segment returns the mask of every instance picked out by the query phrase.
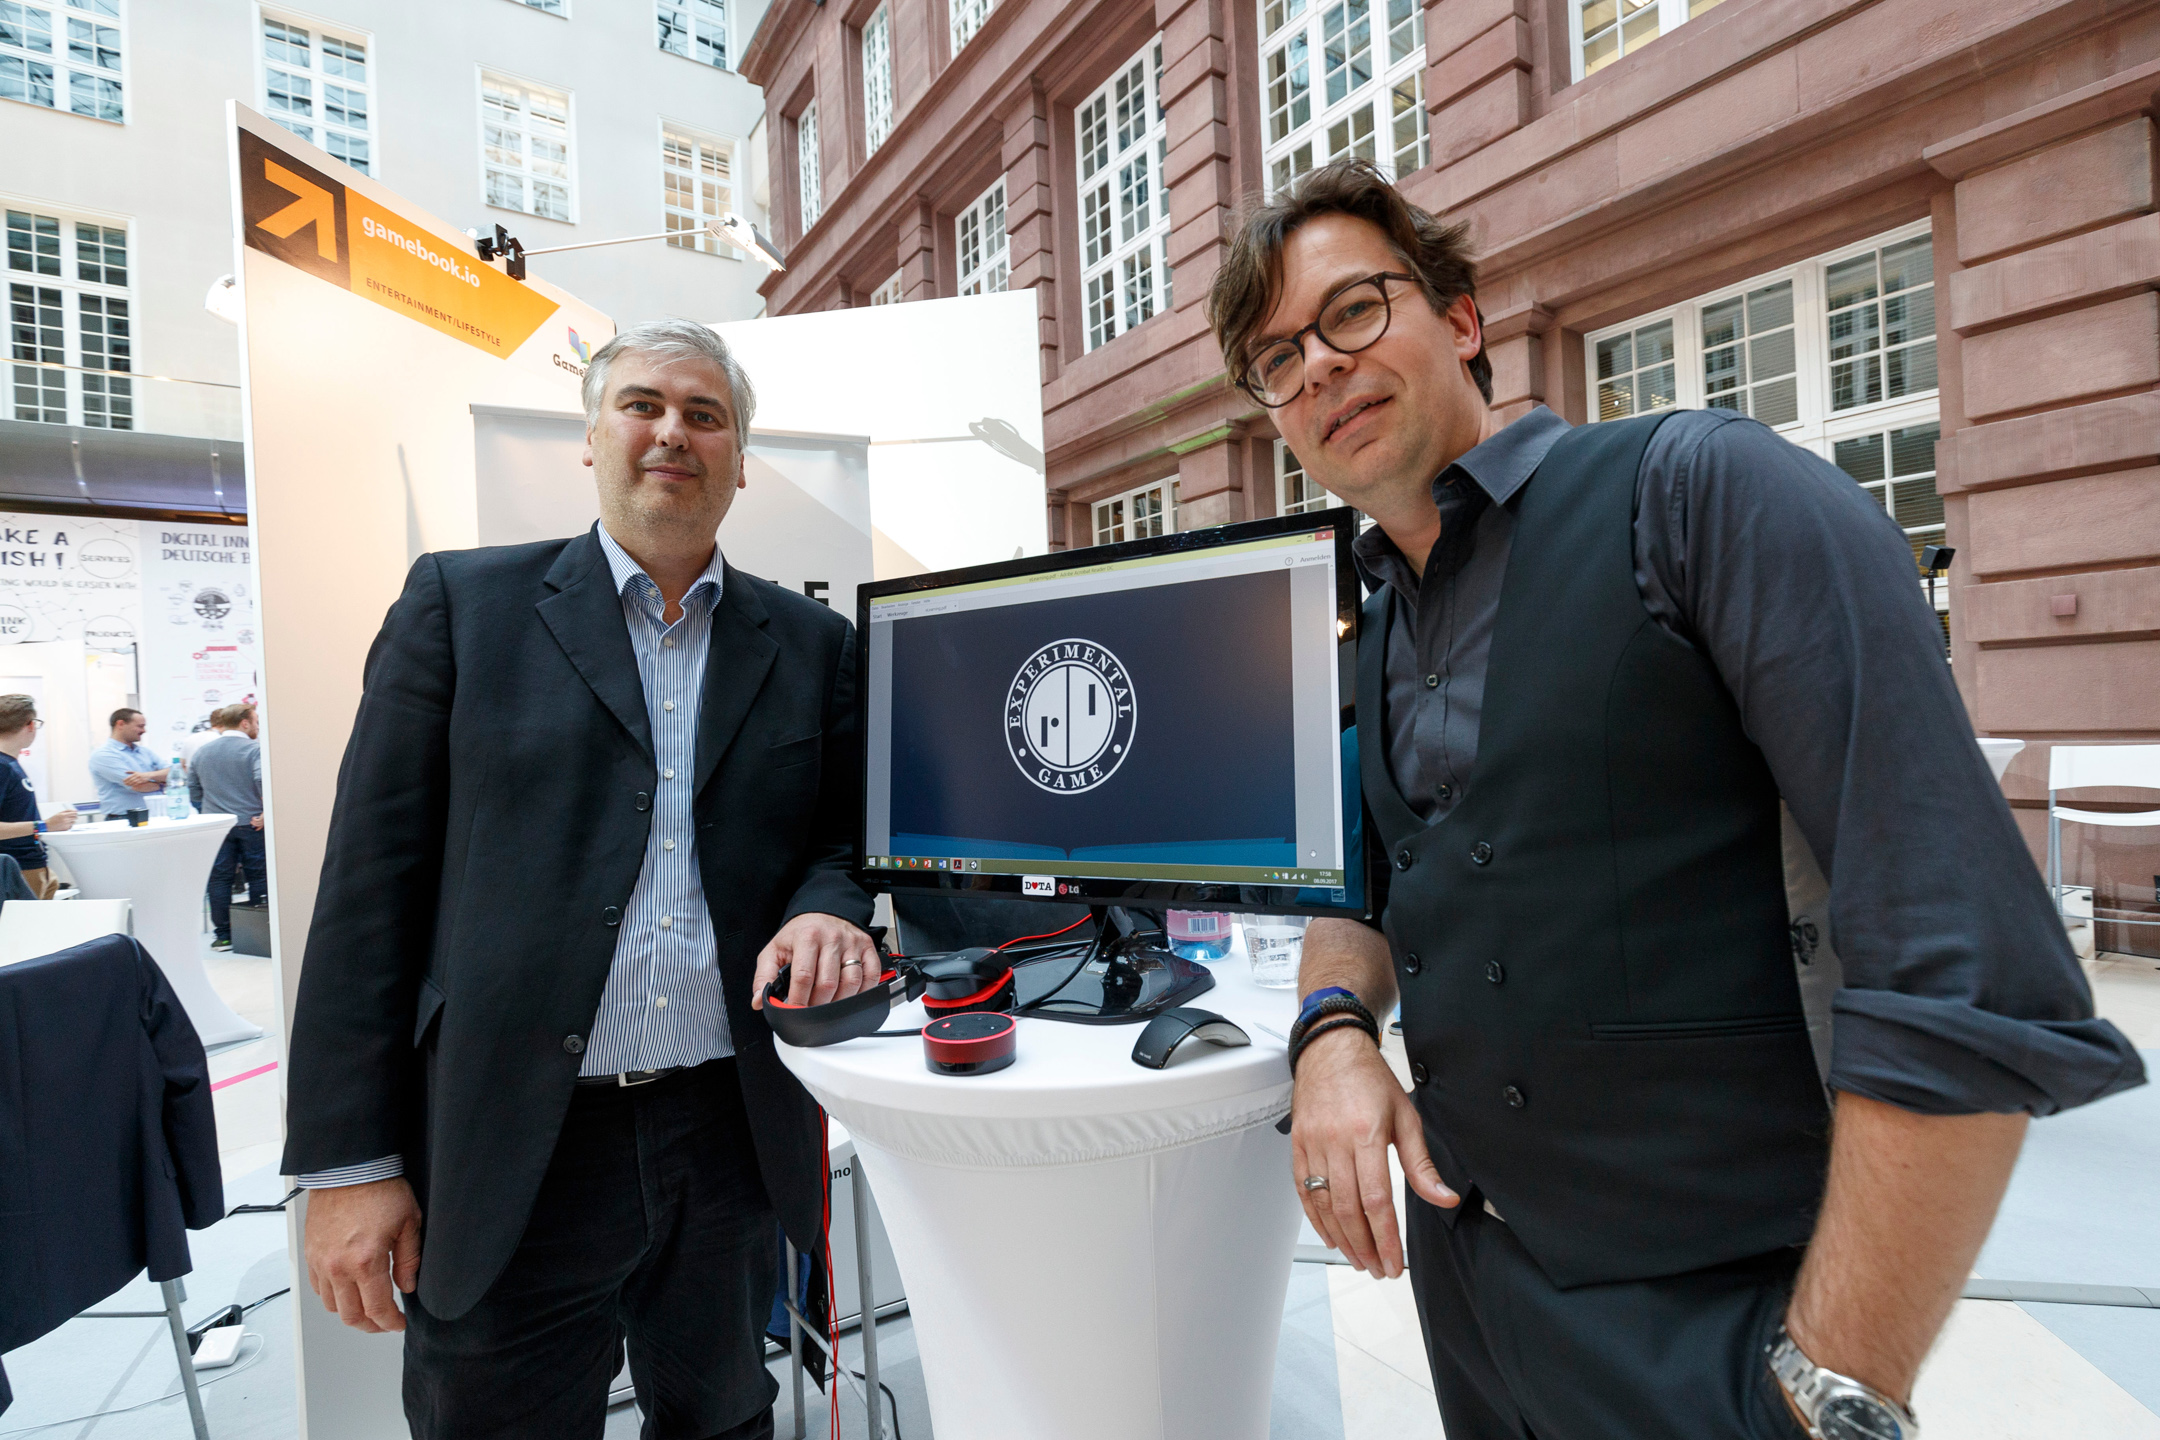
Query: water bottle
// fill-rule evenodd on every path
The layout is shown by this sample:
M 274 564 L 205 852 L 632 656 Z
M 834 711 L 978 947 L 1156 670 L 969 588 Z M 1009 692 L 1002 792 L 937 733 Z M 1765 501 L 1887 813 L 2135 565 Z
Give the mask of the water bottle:
M 189 819 L 192 813 L 188 796 L 188 786 L 184 763 L 177 755 L 171 764 L 167 784 L 166 808 L 168 818 L 178 820 Z

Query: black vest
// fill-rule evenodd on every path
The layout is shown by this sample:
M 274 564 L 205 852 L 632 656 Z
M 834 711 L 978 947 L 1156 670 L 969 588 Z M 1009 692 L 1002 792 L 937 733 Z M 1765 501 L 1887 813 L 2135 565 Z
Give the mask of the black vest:
M 1823 1187 L 1829 1119 L 1796 984 L 1782 874 L 1778 788 L 1713 665 L 1650 618 L 1633 580 L 1632 513 L 1638 464 L 1659 417 L 1577 428 L 1561 438 L 1512 500 L 1517 520 L 1493 636 L 1476 760 L 1464 800 L 1429 828 L 1405 803 L 1389 772 L 1384 743 L 1360 743 L 1365 795 L 1393 874 L 1385 921 L 1402 990 L 1404 1037 L 1435 1162 L 1454 1189 L 1478 1186 L 1559 1286 L 1676 1274 L 1807 1242 Z M 1381 716 L 1390 607 L 1384 589 L 1367 600 L 1360 656 L 1360 717 Z

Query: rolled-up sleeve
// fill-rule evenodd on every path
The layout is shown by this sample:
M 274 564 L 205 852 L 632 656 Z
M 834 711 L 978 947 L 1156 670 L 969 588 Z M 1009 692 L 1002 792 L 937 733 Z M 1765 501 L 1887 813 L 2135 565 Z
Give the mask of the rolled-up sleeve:
M 1636 534 L 1638 580 L 1651 610 L 1706 653 L 1720 672 L 1830 885 L 1830 939 L 1843 965 L 1843 987 L 1835 998 L 1830 1086 L 1922 1113 L 2057 1112 L 2144 1082 L 2143 1063 L 2125 1036 L 2094 1013 L 2090 989 L 1998 785 L 1980 751 L 1943 654 L 1940 628 L 1917 583 L 1910 543 L 1874 497 L 1837 468 L 1752 421 L 1711 413 L 1680 414 L 1661 426 L 1644 460 Z

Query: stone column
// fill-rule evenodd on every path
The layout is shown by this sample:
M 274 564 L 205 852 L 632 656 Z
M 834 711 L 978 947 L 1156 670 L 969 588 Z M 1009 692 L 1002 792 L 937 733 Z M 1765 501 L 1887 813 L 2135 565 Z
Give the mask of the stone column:
M 1006 176 L 1006 214 L 1010 290 L 1033 288 L 1037 294 L 1042 378 L 1046 384 L 1055 378 L 1059 362 L 1055 216 L 1049 105 L 1038 78 L 1002 114 L 1002 159 Z
M 1229 107 L 1230 54 L 1222 0 L 1157 0 L 1156 13 L 1163 37 L 1165 67 L 1162 98 L 1167 110 L 1168 161 L 1163 179 L 1172 225 L 1168 248 L 1174 310 L 1187 311 L 1201 305 L 1227 250 L 1228 221 L 1237 201 Z
M 1190 530 L 1251 518 L 1248 500 L 1248 448 L 1232 425 L 1222 425 L 1175 443 L 1170 447 L 1178 456 L 1178 530 Z
M 1503 423 L 1511 422 L 1545 401 L 1546 365 L 1543 350 L 1544 338 L 1554 325 L 1552 313 L 1532 301 L 1484 316 L 1485 353 L 1493 368 L 1492 405 Z
M 928 200 L 919 197 L 905 208 L 896 224 L 901 277 L 901 298 L 906 301 L 937 298 L 937 266 L 936 259 L 937 219 L 934 208 Z
M 1424 76 L 1425 102 L 1429 115 L 1432 166 L 1443 169 L 1525 124 L 1532 118 L 1531 80 L 1532 44 L 1526 0 L 1437 0 L 1424 8 L 1428 67 Z
M 2160 495 L 2160 213 L 2156 213 L 2154 104 L 2160 63 L 2148 63 L 1929 147 L 1926 160 L 1953 182 L 1954 251 L 1937 286 L 1946 353 L 1957 372 L 1945 377 L 1937 474 L 1958 552 L 1952 572 L 1952 628 L 1961 690 L 1980 733 L 2079 743 L 2160 740 Z M 2065 846 L 2069 882 L 2095 884 L 2098 910 L 2149 903 L 2160 854 L 2150 831 L 2067 829 Z M 2014 764 L 2005 784 L 2037 859 L 2043 857 L 2048 741 L 2034 741 Z M 2160 933 L 2101 925 L 2100 946 L 2160 951 Z M 2088 809 L 2136 795 L 2080 794 Z

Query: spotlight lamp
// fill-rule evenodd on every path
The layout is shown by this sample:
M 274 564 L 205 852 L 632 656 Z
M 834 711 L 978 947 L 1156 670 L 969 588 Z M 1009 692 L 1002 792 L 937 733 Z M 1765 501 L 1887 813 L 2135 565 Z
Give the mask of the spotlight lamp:
M 1955 547 L 1940 545 L 1926 545 L 1922 550 L 1919 563 L 1922 570 L 1932 576 L 1945 572 L 1950 568 L 1956 553 Z
M 478 257 L 485 262 L 501 259 L 510 279 L 525 280 L 527 257 L 653 240 L 674 240 L 697 232 L 681 229 L 556 246 L 529 249 L 497 223 L 492 236 L 483 236 L 475 229 L 467 229 L 467 235 L 474 240 Z M 732 246 L 779 274 L 786 270 L 779 247 L 748 220 L 731 210 L 703 225 L 703 232 Z

